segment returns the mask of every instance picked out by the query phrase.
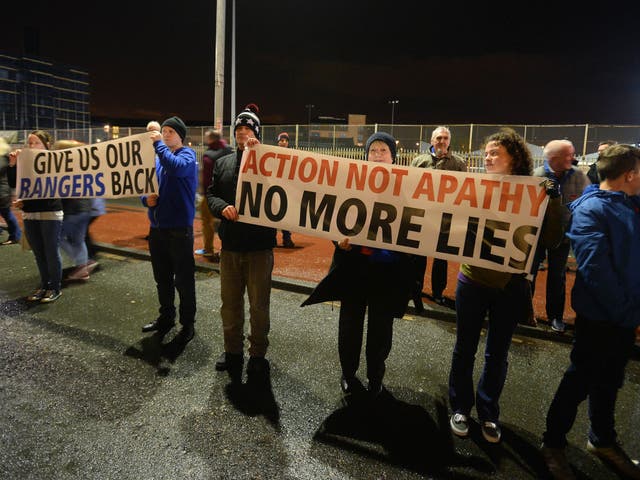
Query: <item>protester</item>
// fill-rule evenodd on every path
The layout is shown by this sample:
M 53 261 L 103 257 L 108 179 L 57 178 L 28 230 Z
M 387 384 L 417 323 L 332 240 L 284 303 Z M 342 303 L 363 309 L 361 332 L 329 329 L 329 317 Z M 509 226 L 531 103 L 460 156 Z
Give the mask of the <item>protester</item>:
M 250 357 L 247 366 L 247 375 L 249 380 L 263 381 L 269 379 L 270 365 L 265 357 L 269 343 L 268 336 L 270 325 L 270 300 L 272 273 L 274 260 L 273 249 L 276 244 L 276 229 L 239 222 L 235 204 L 237 183 L 242 155 L 245 148 L 258 144 L 261 138 L 259 110 L 255 104 L 250 104 L 235 118 L 234 129 L 237 151 L 220 158 L 215 163 L 212 182 L 207 191 L 207 201 L 212 214 L 221 220 L 218 233 L 222 244 L 220 259 L 221 313 L 224 337 L 224 350 L 214 365 L 217 371 L 227 371 L 235 384 L 241 380 L 244 357 L 244 326 L 245 320 L 244 297 L 246 291 L 249 299 L 250 331 L 248 338 Z
M 453 414 L 450 419 L 451 432 L 460 437 L 466 437 L 469 432 L 469 416 L 475 403 L 484 439 L 492 443 L 498 443 L 501 437 L 499 400 L 507 375 L 509 349 L 513 333 L 519 321 L 525 323 L 531 313 L 532 303 L 530 283 L 524 274 L 516 274 L 463 264 L 458 275 L 456 295 L 456 340 L 453 352 L 449 382 L 449 397 Z M 531 175 L 533 163 L 530 151 L 522 138 L 513 130 L 505 129 L 488 137 L 485 143 L 485 168 L 487 173 L 506 175 Z M 551 197 L 546 212 L 540 240 L 546 245 L 553 246 L 561 240 L 563 233 L 559 219 L 564 212 L 555 183 L 547 182 L 547 192 Z M 485 362 L 474 399 L 473 375 L 476 354 L 485 318 L 488 318 L 485 352 Z
M 12 165 L 8 154 L 10 149 L 5 139 L 0 136 L 0 214 L 6 222 L 8 234 L 8 238 L 4 241 L 0 243 L 0 245 L 10 245 L 19 243 L 21 238 L 22 234 L 19 224 L 14 214 L 11 209 L 12 203 L 12 187 L 15 187 L 15 161 Z
M 34 254 L 40 275 L 40 284 L 37 289 L 27 296 L 28 301 L 33 302 L 50 303 L 58 299 L 61 295 L 62 262 L 60 252 L 60 246 L 63 217 L 63 207 L 60 199 L 36 199 L 32 200 L 16 200 L 15 206 L 22 209 L 24 230 L 28 242 Z M 52 137 L 48 132 L 41 130 L 35 130 L 29 134 L 27 142 L 28 149 L 50 149 L 52 142 Z M 20 159 L 20 149 L 10 152 L 10 162 L 15 165 Z
M 543 152 L 545 159 L 544 164 L 534 170 L 534 175 L 548 179 L 553 182 L 558 184 L 563 202 L 566 205 L 578 198 L 589 184 L 587 177 L 580 169 L 572 164 L 572 160 L 575 156 L 575 148 L 569 140 L 552 140 L 545 145 Z M 545 308 L 549 324 L 553 330 L 562 334 L 566 328 L 563 317 L 565 308 L 566 286 L 566 270 L 570 249 L 569 239 L 565 237 L 561 243 L 553 248 L 546 248 L 539 244 L 536 256 L 536 263 L 540 264 L 546 256 L 547 259 L 546 296 Z M 532 286 L 535 293 L 538 268 L 535 268 Z
M 199 208 L 202 226 L 203 238 L 203 248 L 195 251 L 195 254 L 204 256 L 218 262 L 220 257 L 219 253 L 214 251 L 214 237 L 217 224 L 221 221 L 212 215 L 205 197 L 207 189 L 211 184 L 215 162 L 221 157 L 232 153 L 232 149 L 227 145 L 220 131 L 212 130 L 208 130 L 205 134 L 208 148 L 203 155 L 200 183 L 200 191 L 202 198 Z
M 467 168 L 465 161 L 457 155 L 450 151 L 451 131 L 447 126 L 438 126 L 433 130 L 430 141 L 431 145 L 428 153 L 420 155 L 413 159 L 411 166 L 422 168 L 430 168 L 438 170 L 466 172 Z M 435 302 L 442 305 L 446 302 L 443 293 L 446 288 L 448 275 L 448 260 L 434 258 L 432 264 L 431 275 L 432 297 Z M 419 255 L 416 259 L 417 275 L 413 297 L 415 307 L 418 312 L 424 310 L 422 302 L 422 293 L 427 263 L 427 258 Z
M 308 299 L 303 302 L 302 306 L 330 300 L 340 300 L 338 349 L 342 373 L 340 386 L 348 401 L 357 399 L 365 390 L 356 374 L 359 366 L 366 310 L 368 314 L 366 350 L 368 391 L 372 398 L 378 397 L 383 390 L 383 379 L 385 371 L 385 363 L 392 346 L 393 319 L 403 317 L 411 292 L 413 278 L 407 274 L 411 267 L 411 255 L 382 249 L 354 245 L 346 238 L 337 242 L 331 267 L 327 275 L 317 286 Z M 365 160 L 390 164 L 396 162 L 396 143 L 392 136 L 383 132 L 378 132 L 370 136 L 365 145 Z
M 565 454 L 567 443 L 566 436 L 573 426 L 580 404 L 587 398 L 590 425 L 587 444 L 587 450 L 603 460 L 607 465 L 624 478 L 640 479 L 640 468 L 636 462 L 631 460 L 618 442 L 615 427 L 615 407 L 618 390 L 623 386 L 626 366 L 634 348 L 635 330 L 640 324 L 640 271 L 637 267 L 640 261 L 640 149 L 627 145 L 613 145 L 601 152 L 598 160 L 599 188 L 592 186 L 578 199 L 571 204 L 572 220 L 568 234 L 578 265 L 572 296 L 572 306 L 576 313 L 575 332 L 569 367 L 565 372 L 547 413 L 542 452 L 548 467 L 555 479 L 575 478 Z
M 148 122 L 146 126 L 146 130 L 147 132 L 151 132 L 155 131 L 157 132 L 161 132 L 161 126 L 159 122 L 153 120 Z
M 161 132 L 153 131 L 149 132 L 156 154 L 156 173 L 158 181 L 158 193 L 148 195 L 142 198 L 143 203 L 148 209 L 148 217 L 150 221 L 149 244 L 152 267 L 160 305 L 158 319 L 141 327 L 143 332 L 155 331 L 164 336 L 175 324 L 176 310 L 174 303 L 176 289 L 179 296 L 179 320 L 182 326 L 177 338 L 180 342 L 187 343 L 193 338 L 196 309 L 195 276 L 195 263 L 193 255 L 193 224 L 195 213 L 195 197 L 198 181 L 197 174 L 198 166 L 195 152 L 190 148 L 184 146 L 187 128 L 183 121 L 176 115 L 167 119 L 162 123 Z
M 600 178 L 597 167 L 598 167 L 598 161 L 599 157 L 600 153 L 608 147 L 617 144 L 617 142 L 613 140 L 606 140 L 598 143 L 597 151 L 598 157 L 589 167 L 587 174 L 588 179 L 590 180 L 592 184 L 600 184 Z

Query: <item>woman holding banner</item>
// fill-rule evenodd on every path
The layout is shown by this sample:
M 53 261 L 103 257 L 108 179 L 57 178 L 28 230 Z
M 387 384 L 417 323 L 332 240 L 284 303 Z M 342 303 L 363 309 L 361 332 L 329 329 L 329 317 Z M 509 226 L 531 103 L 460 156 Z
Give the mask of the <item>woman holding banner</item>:
M 411 269 L 411 255 L 392 251 L 353 245 L 346 238 L 337 243 L 330 269 L 326 277 L 319 283 L 303 306 L 330 300 L 340 300 L 341 304 L 339 317 L 338 350 L 342 372 L 341 387 L 347 401 L 354 400 L 365 393 L 364 387 L 356 375 L 359 366 L 364 326 L 365 311 L 368 311 L 366 356 L 367 362 L 368 392 L 372 399 L 378 398 L 383 391 L 382 381 L 385 371 L 385 362 L 391 350 L 393 319 L 403 317 L 411 291 L 412 277 L 406 273 Z M 396 161 L 396 142 L 392 136 L 383 132 L 378 132 L 369 137 L 365 146 L 365 160 L 390 164 Z
M 58 299 L 61 295 L 62 260 L 59 251 L 62 227 L 63 215 L 62 203 L 60 199 L 36 199 L 32 200 L 17 200 L 14 205 L 23 210 L 24 231 L 29 244 L 34 254 L 40 275 L 40 286 L 27 297 L 27 301 L 46 303 L 52 302 Z M 47 131 L 39 130 L 29 133 L 27 144 L 28 148 L 35 149 L 51 149 L 52 137 Z M 11 162 L 19 161 L 20 148 L 10 153 Z
M 484 366 L 475 395 L 475 403 L 484 439 L 491 443 L 498 443 L 502 437 L 499 422 L 499 399 L 506 379 L 508 363 L 507 358 L 512 336 L 519 321 L 525 323 L 532 310 L 531 288 L 525 274 L 516 274 L 463 264 L 460 268 L 456 293 L 456 320 L 457 332 L 449 380 L 449 395 L 453 414 L 450 419 L 451 432 L 460 437 L 467 437 L 469 430 L 469 416 L 474 403 L 473 373 L 475 357 L 484 320 L 488 316 Z M 530 151 L 522 138 L 513 130 L 505 129 L 488 137 L 485 143 L 485 168 L 487 173 L 503 175 L 532 175 L 533 163 Z M 549 182 L 544 186 L 551 199 L 547 208 L 540 238 L 544 245 L 557 245 L 561 240 L 564 232 L 562 219 L 564 215 L 557 186 Z

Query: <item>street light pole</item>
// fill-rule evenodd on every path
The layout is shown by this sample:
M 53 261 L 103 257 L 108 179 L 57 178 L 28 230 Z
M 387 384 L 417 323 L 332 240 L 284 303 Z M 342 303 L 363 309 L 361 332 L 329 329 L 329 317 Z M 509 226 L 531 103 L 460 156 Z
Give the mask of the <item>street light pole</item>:
M 311 110 L 316 106 L 312 104 L 308 104 L 304 106 L 308 109 L 308 142 L 307 149 L 310 149 L 310 133 L 311 115 Z
M 387 102 L 390 104 L 391 104 L 391 134 L 393 137 L 394 117 L 395 111 L 395 107 L 399 102 L 399 100 L 395 99 L 397 100 L 391 100 Z

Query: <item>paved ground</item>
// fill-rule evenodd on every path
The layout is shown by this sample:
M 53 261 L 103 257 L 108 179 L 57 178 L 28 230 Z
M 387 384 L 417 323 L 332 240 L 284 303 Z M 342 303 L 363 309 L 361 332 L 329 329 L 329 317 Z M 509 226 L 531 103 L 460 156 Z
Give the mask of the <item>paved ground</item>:
M 469 440 L 452 439 L 448 427 L 447 376 L 455 333 L 450 310 L 434 306 L 423 317 L 410 313 L 396 323 L 385 383 L 393 396 L 384 402 L 345 408 L 340 399 L 336 347 L 338 306 L 329 304 L 299 307 L 310 284 L 278 276 L 272 297 L 271 378 L 265 389 L 248 384 L 234 390 L 224 373 L 215 372 L 213 365 L 222 345 L 219 311 L 219 283 L 215 269 L 202 267 L 197 275 L 198 316 L 196 338 L 184 348 L 172 341 L 173 332 L 163 340 L 140 332 L 140 326 L 156 316 L 156 300 L 150 265 L 139 252 L 111 249 L 102 253 L 101 267 L 86 284 L 65 286 L 61 299 L 50 305 L 28 305 L 23 298 L 38 283 L 33 255 L 12 246 L 0 248 L 0 328 L 0 478 L 5 479 L 358 479 L 490 479 L 544 479 L 544 470 L 538 451 L 546 410 L 568 360 L 569 346 L 559 335 L 532 335 L 540 330 L 522 327 L 511 348 L 509 377 L 502 397 L 503 444 L 496 446 L 486 444 L 475 427 Z M 640 456 L 640 363 L 633 360 L 627 371 L 627 381 L 619 396 L 618 432 L 628 451 Z M 585 451 L 586 409 L 583 405 L 570 437 L 569 457 L 580 478 L 605 479 L 615 478 Z M 299 252 L 278 249 L 277 255 L 291 255 Z

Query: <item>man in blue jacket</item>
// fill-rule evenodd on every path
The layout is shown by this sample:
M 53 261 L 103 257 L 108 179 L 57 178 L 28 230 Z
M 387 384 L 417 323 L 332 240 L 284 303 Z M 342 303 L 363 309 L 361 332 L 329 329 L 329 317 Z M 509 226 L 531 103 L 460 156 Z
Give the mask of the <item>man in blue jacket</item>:
M 572 293 L 572 307 L 576 311 L 575 332 L 570 365 L 564 375 L 548 411 L 542 449 L 545 460 L 554 478 L 574 478 L 564 452 L 567 443 L 566 436 L 575 420 L 579 404 L 588 397 L 590 425 L 587 450 L 602 459 L 606 464 L 625 478 L 640 479 L 640 468 L 622 449 L 617 440 L 614 421 L 616 396 L 623 383 L 625 369 L 634 347 L 636 327 L 640 324 L 640 200 L 640 149 L 627 145 L 614 145 L 600 153 L 598 169 L 601 179 L 600 188 L 594 185 L 588 188 L 570 207 L 572 211 L 572 223 L 568 234 L 579 267 Z
M 195 151 L 183 145 L 186 134 L 186 124 L 178 117 L 174 116 L 163 121 L 160 132 L 154 131 L 150 132 L 156 154 L 156 173 L 158 181 L 158 194 L 152 194 L 142 198 L 143 204 L 148 207 L 148 217 L 150 221 L 149 246 L 154 277 L 156 284 L 160 306 L 158 319 L 142 327 L 143 332 L 157 331 L 161 336 L 167 334 L 174 326 L 176 314 L 174 302 L 176 289 L 179 296 L 179 318 L 182 328 L 178 335 L 178 341 L 186 343 L 193 338 L 196 309 L 195 282 L 195 264 L 193 254 L 193 224 L 195 212 L 195 195 L 198 183 L 198 167 Z

